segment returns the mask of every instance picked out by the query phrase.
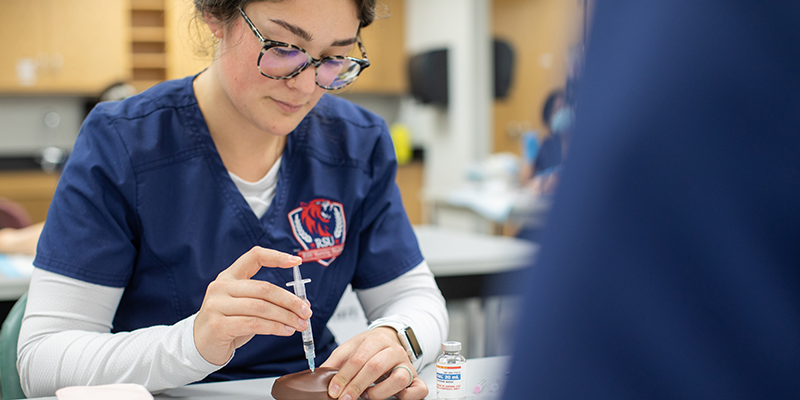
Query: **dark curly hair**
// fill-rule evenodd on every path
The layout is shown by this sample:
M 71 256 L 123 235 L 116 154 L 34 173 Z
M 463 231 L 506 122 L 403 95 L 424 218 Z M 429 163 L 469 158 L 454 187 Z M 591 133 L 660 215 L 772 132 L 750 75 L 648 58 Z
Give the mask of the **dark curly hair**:
M 239 16 L 238 7 L 245 8 L 246 4 L 262 1 L 274 1 L 278 2 L 282 0 L 194 0 L 195 13 L 197 18 L 202 21 L 205 13 L 207 13 L 227 26 L 232 21 Z M 374 21 L 376 13 L 376 0 L 353 0 L 358 10 L 360 23 L 360 27 L 366 27 Z
M 565 100 L 566 92 L 562 89 L 556 89 L 550 92 L 544 104 L 542 111 L 542 120 L 549 129 L 552 116 L 556 110 L 555 108 L 558 100 Z

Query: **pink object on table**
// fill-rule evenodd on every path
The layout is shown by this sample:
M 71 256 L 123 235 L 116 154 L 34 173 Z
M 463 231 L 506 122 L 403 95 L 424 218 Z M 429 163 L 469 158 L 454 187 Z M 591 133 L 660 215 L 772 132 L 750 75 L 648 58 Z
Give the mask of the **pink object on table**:
M 109 399 L 120 400 L 152 400 L 154 399 L 150 392 L 142 385 L 136 384 L 122 383 L 124 384 L 113 384 L 94 386 L 75 386 L 67 387 L 57 390 L 55 394 L 58 400 L 105 400 Z
M 474 394 L 480 394 L 486 384 L 486 380 L 484 379 L 480 381 L 473 389 Z

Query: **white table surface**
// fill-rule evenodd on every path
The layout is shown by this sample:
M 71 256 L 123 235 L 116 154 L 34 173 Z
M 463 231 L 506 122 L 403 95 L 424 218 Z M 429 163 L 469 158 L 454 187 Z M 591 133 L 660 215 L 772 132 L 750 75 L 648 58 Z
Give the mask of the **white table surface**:
M 441 209 L 451 209 L 468 210 L 485 219 L 496 224 L 503 224 L 509 222 L 533 224 L 543 224 L 543 218 L 550 210 L 552 203 L 552 198 L 548 196 L 537 195 L 530 189 L 502 185 L 492 188 L 493 185 L 480 185 L 472 184 L 444 193 L 428 193 L 425 198 L 426 202 L 433 206 L 433 220 L 438 218 L 436 214 Z
M 528 241 L 511 237 L 490 235 L 426 225 L 414 226 L 422 253 L 435 276 L 440 277 L 488 274 L 506 272 L 523 268 L 531 265 L 538 251 L 538 245 Z
M 263 378 L 259 379 L 244 380 L 201 384 L 196 384 L 169 390 L 154 396 L 156 399 L 160 399 L 241 400 L 249 399 L 267 400 L 274 399 L 271 395 L 272 385 L 276 378 Z M 467 361 L 464 374 L 467 385 L 467 399 L 495 399 L 500 397 L 506 381 L 510 358 L 509 356 L 471 359 Z M 430 364 L 421 371 L 420 375 L 427 384 L 429 391 L 427 399 L 437 399 L 435 387 L 435 364 Z M 476 396 L 473 392 L 473 388 L 482 380 L 486 380 L 486 384 L 482 392 Z M 492 391 L 492 383 L 498 382 L 499 390 Z M 53 400 L 57 397 L 36 398 L 42 400 Z
M 27 291 L 30 282 L 30 278 L 6 278 L 0 275 L 0 301 L 10 301 L 19 299 L 19 297 Z
M 29 289 L 30 275 L 33 269 L 32 265 L 33 257 L 22 255 L 12 255 L 0 254 L 0 301 L 11 301 L 16 300 Z

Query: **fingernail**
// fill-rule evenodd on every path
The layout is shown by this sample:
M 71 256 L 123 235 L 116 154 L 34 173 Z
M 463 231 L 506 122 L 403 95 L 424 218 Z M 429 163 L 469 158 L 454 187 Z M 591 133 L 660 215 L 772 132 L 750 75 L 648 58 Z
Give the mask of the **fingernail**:
M 340 400 L 352 400 L 351 396 L 349 395 L 351 394 L 347 394 L 343 396 Z
M 311 311 L 309 307 L 305 305 L 304 305 L 301 310 L 301 314 L 306 317 L 306 319 L 311 317 Z
M 365 392 L 364 392 L 360 395 L 360 399 L 361 398 L 365 400 L 369 400 L 369 395 Z
M 300 326 L 301 326 L 303 330 L 306 328 L 307 328 L 308 324 L 304 319 L 298 319 L 298 322 Z
M 301 263 L 303 259 L 297 256 L 288 255 L 288 262 L 293 263 Z
M 334 384 L 329 388 L 330 397 L 335 398 L 338 396 L 340 388 L 338 385 Z
M 286 325 L 285 327 L 288 333 L 292 334 L 296 331 L 293 327 Z

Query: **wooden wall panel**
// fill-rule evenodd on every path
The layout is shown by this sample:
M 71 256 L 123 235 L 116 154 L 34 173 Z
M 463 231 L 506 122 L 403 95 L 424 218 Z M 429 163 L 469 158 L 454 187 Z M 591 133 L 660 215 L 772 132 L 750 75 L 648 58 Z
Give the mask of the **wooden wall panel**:
M 494 110 L 494 135 L 493 148 L 494 152 L 509 151 L 520 154 L 519 138 L 517 135 L 520 130 L 531 129 L 542 131 L 541 110 L 546 97 L 552 89 L 564 86 L 567 76 L 567 59 L 570 46 L 581 42 L 583 31 L 583 0 L 493 0 L 493 36 L 510 41 L 515 51 L 516 62 L 511 91 L 506 99 L 495 101 Z

